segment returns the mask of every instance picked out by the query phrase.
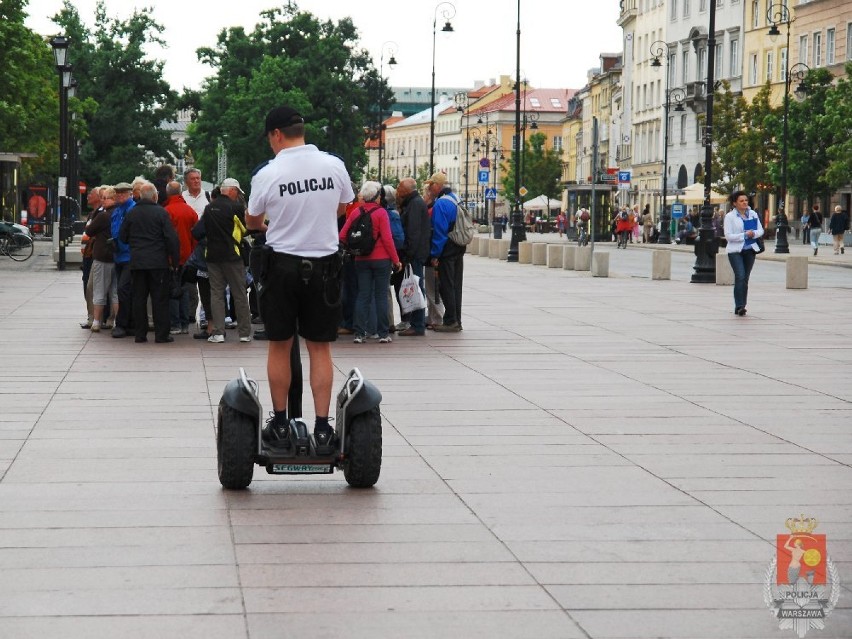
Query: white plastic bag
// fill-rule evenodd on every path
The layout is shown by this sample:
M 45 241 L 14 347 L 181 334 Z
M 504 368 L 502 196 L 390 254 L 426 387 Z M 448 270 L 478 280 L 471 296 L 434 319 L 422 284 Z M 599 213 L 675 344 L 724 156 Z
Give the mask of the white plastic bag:
M 420 286 L 420 277 L 414 275 L 410 265 L 406 265 L 405 276 L 401 283 L 399 294 L 400 309 L 402 314 L 406 314 L 418 310 L 425 309 L 428 304 Z

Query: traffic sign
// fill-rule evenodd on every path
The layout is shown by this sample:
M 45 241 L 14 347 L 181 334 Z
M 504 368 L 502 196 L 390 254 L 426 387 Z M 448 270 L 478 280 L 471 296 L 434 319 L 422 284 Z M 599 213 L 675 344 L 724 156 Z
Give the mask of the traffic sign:
M 497 191 L 496 188 L 490 188 L 490 187 L 485 189 L 485 194 L 484 196 L 486 200 L 496 200 L 497 195 Z
M 482 185 L 486 185 L 489 183 L 490 171 L 488 170 L 479 170 L 478 173 L 478 183 Z
M 631 180 L 631 172 L 629 171 L 619 171 L 618 174 L 618 180 L 620 183 L 625 182 L 629 183 Z
M 526 196 L 528 193 L 529 192 L 527 188 L 522 186 L 518 191 L 520 196 Z
M 485 157 L 482 157 L 479 162 L 479 166 L 483 168 L 489 168 L 490 166 L 490 162 L 489 158 Z
M 679 219 L 685 216 L 686 209 L 686 205 L 682 203 L 673 203 L 671 206 L 671 213 L 673 219 Z

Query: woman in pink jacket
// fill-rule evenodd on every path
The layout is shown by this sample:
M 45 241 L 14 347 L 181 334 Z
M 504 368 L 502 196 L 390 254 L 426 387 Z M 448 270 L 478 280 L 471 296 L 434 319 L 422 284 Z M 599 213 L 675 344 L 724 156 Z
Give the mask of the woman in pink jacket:
M 363 213 L 369 213 L 372 229 L 372 235 L 375 242 L 372 252 L 366 255 L 356 255 L 355 260 L 355 268 L 358 285 L 358 294 L 356 299 L 354 321 L 354 343 L 364 343 L 367 337 L 367 324 L 373 307 L 377 323 L 377 332 L 380 343 L 390 343 L 387 302 L 389 281 L 391 269 L 397 270 L 402 267 L 394 245 L 387 211 L 379 205 L 382 186 L 378 182 L 366 181 L 359 191 L 359 199 L 364 203 L 359 207 L 353 209 L 339 234 L 340 241 L 346 245 L 348 241 L 350 228 L 357 223 Z

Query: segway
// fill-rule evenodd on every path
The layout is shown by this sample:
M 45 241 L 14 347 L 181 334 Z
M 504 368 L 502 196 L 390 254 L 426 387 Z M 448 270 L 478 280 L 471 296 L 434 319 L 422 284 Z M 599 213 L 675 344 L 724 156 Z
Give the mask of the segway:
M 228 382 L 218 406 L 217 438 L 218 475 L 221 485 L 227 489 L 245 489 L 251 483 L 255 464 L 265 467 L 268 474 L 280 475 L 330 474 L 342 468 L 347 484 L 357 488 L 373 487 L 380 476 L 382 449 L 382 431 L 380 410 L 381 392 L 356 369 L 352 369 L 336 398 L 335 435 L 328 443 L 318 443 L 301 418 L 291 419 L 289 426 L 289 437 L 285 440 L 269 441 L 263 435 L 263 411 L 258 395 L 258 384 L 240 367 L 239 377 Z

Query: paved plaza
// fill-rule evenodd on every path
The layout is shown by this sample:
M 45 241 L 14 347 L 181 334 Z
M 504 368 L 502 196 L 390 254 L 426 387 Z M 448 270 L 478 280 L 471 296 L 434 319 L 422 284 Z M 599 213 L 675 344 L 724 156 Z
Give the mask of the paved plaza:
M 0 257 L 0 637 L 161 639 L 396 638 L 793 639 L 763 603 L 764 580 L 787 518 L 816 517 L 844 586 L 836 610 L 808 638 L 852 638 L 852 272 L 829 255 L 812 264 L 808 290 L 785 290 L 783 264 L 770 255 L 757 259 L 745 319 L 733 315 L 732 287 L 689 283 L 693 255 L 673 246 L 672 281 L 650 281 L 651 252 L 645 247 L 596 246 L 611 253 L 610 278 L 468 255 L 465 259 L 464 332 L 357 345 L 344 340 L 335 344 L 336 388 L 355 365 L 383 391 L 384 460 L 381 477 L 374 490 L 349 489 L 342 476 L 272 477 L 257 467 L 249 490 L 227 493 L 217 482 L 213 415 L 224 385 L 242 366 L 260 382 L 262 402 L 269 406 L 264 342 L 211 344 L 178 335 L 175 344 L 137 343 L 79 329 L 84 313 L 79 270 L 56 271 L 41 242 L 38 256 L 20 266 Z

